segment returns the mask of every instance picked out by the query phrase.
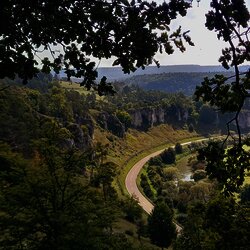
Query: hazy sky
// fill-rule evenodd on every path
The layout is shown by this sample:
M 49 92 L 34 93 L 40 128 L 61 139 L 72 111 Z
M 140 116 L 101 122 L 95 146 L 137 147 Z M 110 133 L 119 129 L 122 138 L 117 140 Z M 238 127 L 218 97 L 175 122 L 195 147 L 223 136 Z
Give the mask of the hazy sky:
M 215 32 L 210 31 L 206 29 L 205 24 L 205 15 L 208 11 L 210 7 L 210 0 L 201 0 L 198 8 L 196 0 L 193 0 L 193 7 L 189 9 L 187 16 L 182 18 L 180 17 L 172 22 L 172 27 L 177 28 L 181 24 L 183 31 L 190 30 L 190 35 L 192 39 L 196 46 L 192 47 L 187 45 L 185 53 L 182 53 L 176 50 L 173 55 L 160 54 L 156 56 L 156 59 L 159 60 L 161 65 L 188 64 L 213 65 L 219 65 L 218 59 L 221 53 L 221 49 L 228 45 L 222 41 L 218 41 L 217 37 Z M 100 66 L 111 66 L 111 61 L 106 61 L 102 60 Z M 250 6 L 250 0 L 245 0 L 249 9 Z M 163 0 L 153 0 L 159 3 L 163 3 Z
M 205 15 L 210 8 L 210 4 L 211 0 L 200 0 L 199 6 L 198 8 L 196 0 L 193 0 L 193 7 L 188 10 L 187 16 L 183 17 L 179 17 L 173 21 L 171 26 L 173 29 L 177 28 L 181 25 L 183 31 L 191 30 L 189 34 L 195 44 L 194 47 L 187 45 L 184 54 L 176 50 L 173 55 L 157 54 L 155 58 L 159 61 L 161 65 L 191 64 L 210 65 L 219 65 L 218 60 L 221 54 L 221 49 L 228 46 L 223 41 L 219 41 L 215 32 L 210 31 L 206 29 L 205 24 Z M 100 63 L 98 59 L 96 62 L 101 67 L 112 66 L 113 59 L 108 60 L 102 59 Z M 245 0 L 245 1 L 249 10 L 250 7 L 250 0 Z M 153 0 L 161 4 L 164 0 Z M 49 53 L 45 53 L 45 55 L 50 57 Z M 152 2 L 151 0 L 147 1 Z
M 176 19 L 173 23 L 172 27 L 177 27 L 181 25 L 183 30 L 190 30 L 189 34 L 196 46 L 192 47 L 187 45 L 186 50 L 184 53 L 177 51 L 171 56 L 161 55 L 157 56 L 161 63 L 162 64 L 170 65 L 175 64 L 191 64 L 210 65 L 214 65 L 219 64 L 218 61 L 219 55 L 220 57 L 221 50 L 225 45 L 225 43 L 217 39 L 215 32 L 208 31 L 205 26 L 205 15 L 208 11 L 210 2 L 209 0 L 201 0 L 198 8 L 197 0 L 193 0 L 192 8 L 188 10 L 188 13 L 186 17 Z M 163 2 L 158 0 L 157 2 Z

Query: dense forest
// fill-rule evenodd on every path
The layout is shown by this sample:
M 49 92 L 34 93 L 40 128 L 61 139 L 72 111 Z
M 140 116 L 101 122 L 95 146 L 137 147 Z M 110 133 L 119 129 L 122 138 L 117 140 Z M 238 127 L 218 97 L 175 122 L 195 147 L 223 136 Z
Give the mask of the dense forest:
M 119 84 L 115 85 L 117 94 L 113 96 L 98 97 L 95 93 L 82 90 L 69 82 L 61 82 L 50 75 L 41 74 L 24 87 L 18 78 L 14 81 L 7 79 L 1 81 L 1 86 L 4 90 L 0 92 L 1 108 L 0 124 L 1 128 L 1 212 L 1 243 L 6 249 L 19 248 L 24 246 L 28 249 L 72 249 L 72 243 L 77 245 L 76 249 L 88 248 L 95 249 L 122 249 L 135 247 L 128 235 L 135 233 L 129 230 L 121 232 L 115 226 L 120 219 L 134 223 L 137 228 L 136 234 L 146 238 L 150 236 L 151 220 L 147 231 L 146 220 L 141 218 L 142 212 L 137 203 L 124 195 L 114 183 L 122 167 L 121 163 L 113 158 L 126 157 L 120 152 L 127 149 L 113 148 L 115 141 L 121 140 L 125 141 L 133 132 L 144 133 L 162 124 L 168 124 L 177 131 L 186 130 L 190 137 L 196 131 L 203 133 L 220 133 L 226 119 L 210 106 L 196 102 L 191 98 L 179 93 L 167 93 L 156 91 L 146 91 L 134 85 Z M 204 164 L 191 163 L 195 166 L 199 166 L 194 173 L 195 183 L 179 181 L 178 187 L 174 184 L 179 177 L 178 170 L 175 166 L 176 156 L 189 156 L 194 159 L 193 152 L 197 148 L 194 144 L 184 150 L 177 145 L 174 152 L 170 147 L 159 158 L 150 160 L 145 173 L 141 175 L 141 187 L 147 197 L 157 204 L 165 204 L 171 212 L 177 209 L 177 214 L 168 213 L 170 218 L 174 217 L 183 226 L 189 223 L 189 209 L 207 206 L 216 200 L 219 193 L 214 182 L 204 182 L 206 175 Z M 240 240 L 244 248 L 248 244 L 242 239 L 247 236 L 247 225 L 240 216 L 230 223 L 242 223 L 240 235 L 233 237 L 233 241 Z M 195 237 L 190 227 L 184 230 L 186 239 L 178 238 L 175 249 L 183 249 L 182 244 L 191 237 Z M 220 238 L 211 242 L 213 238 L 199 239 L 204 244 L 218 244 L 225 236 L 216 231 Z M 246 194 L 241 214 L 246 213 L 249 188 L 241 192 Z M 222 209 L 228 210 L 227 206 L 237 206 L 228 201 Z M 202 234 L 211 229 L 200 228 Z M 237 228 L 236 224 L 230 224 L 233 231 Z M 207 219 L 200 216 L 197 223 Z M 173 234 L 168 244 L 177 236 Z M 108 144 L 104 145 L 104 136 Z M 157 240 L 152 242 L 161 245 Z M 142 250 L 149 246 L 143 245 Z M 222 210 L 222 217 L 226 212 Z
M 206 162 L 197 158 L 197 152 L 202 148 L 206 147 L 207 141 L 203 142 L 194 142 L 188 146 L 182 147 L 180 143 L 166 149 L 158 156 L 150 159 L 145 168 L 145 172 L 141 174 L 140 183 L 144 193 L 148 197 L 156 204 L 163 204 L 174 211 L 174 215 L 177 222 L 183 227 L 181 236 L 177 238 L 173 249 L 249 249 L 249 218 L 250 214 L 249 197 L 250 185 L 245 185 L 236 197 L 225 197 L 220 193 L 221 187 L 217 181 L 209 179 L 206 170 Z M 193 174 L 184 176 L 183 172 L 187 171 Z M 231 142 L 229 141 L 227 146 L 230 147 Z
M 0 5 L 0 209 L 0 249 L 7 250 L 53 249 L 57 250 L 86 249 L 90 250 L 133 249 L 205 250 L 250 250 L 250 155 L 249 151 L 250 143 L 249 129 L 250 125 L 250 73 L 248 64 L 250 60 L 249 26 L 250 16 L 247 3 L 243 0 L 210 0 L 209 10 L 205 15 L 205 27 L 225 43 L 218 61 L 224 69 L 219 73 L 193 71 L 173 73 L 149 74 L 145 76 L 135 76 L 125 81 L 111 82 L 99 67 L 102 59 L 108 59 L 125 74 L 137 72 L 153 64 L 159 69 L 158 54 L 170 55 L 177 51 L 184 53 L 190 46 L 195 46 L 189 28 L 185 31 L 178 24 L 178 18 L 185 18 L 193 7 L 193 1 L 171 0 L 160 3 L 140 0 L 80 0 L 35 0 L 31 1 L 1 0 Z M 196 64 L 188 67 L 197 70 Z M 64 79 L 59 79 L 62 72 Z M 77 78 L 78 84 L 72 83 Z M 201 1 L 197 0 L 198 8 Z
M 222 72 L 180 72 L 176 73 L 168 73 L 156 74 L 142 75 L 134 76 L 125 80 L 126 83 L 131 84 L 135 84 L 142 88 L 146 90 L 157 90 L 166 92 L 175 93 L 182 92 L 189 96 L 193 96 L 196 86 L 200 85 L 205 77 L 212 77 L 216 74 L 221 74 Z M 226 76 L 232 75 L 232 72 L 223 72 L 224 74 Z
M 131 118 L 124 107 L 119 107 L 118 98 L 108 102 L 109 97 L 98 99 L 95 93 L 89 93 L 81 94 L 74 90 L 63 88 L 58 81 L 53 81 L 52 76 L 41 75 L 32 81 L 25 88 L 17 81 L 3 80 L 1 86 L 4 90 L 0 92 L 1 108 L 1 147 L 0 151 L 1 171 L 1 236 L 0 241 L 4 249 L 17 249 L 21 248 L 32 249 L 120 249 L 133 248 L 124 235 L 118 233 L 112 229 L 118 218 L 127 218 L 135 223 L 135 218 L 140 218 L 142 212 L 135 201 L 118 197 L 116 190 L 112 187 L 112 183 L 120 167 L 106 159 L 108 153 L 100 142 L 96 144 L 93 139 L 97 127 L 111 131 L 115 137 L 125 137 L 125 131 L 132 127 Z M 132 90 L 127 94 L 121 94 L 122 98 L 128 100 L 127 104 L 134 109 L 138 108 L 138 97 L 145 105 L 141 107 L 148 108 L 147 100 L 160 100 L 161 93 L 155 92 L 147 93 L 137 88 Z M 171 96 L 163 94 L 171 104 Z M 130 211 L 133 205 L 136 211 Z M 107 117 L 106 124 L 104 117 Z

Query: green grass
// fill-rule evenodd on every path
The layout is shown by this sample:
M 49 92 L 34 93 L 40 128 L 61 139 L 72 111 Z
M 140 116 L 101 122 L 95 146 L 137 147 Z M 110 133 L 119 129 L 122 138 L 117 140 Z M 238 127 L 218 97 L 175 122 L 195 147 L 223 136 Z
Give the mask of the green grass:
M 141 153 L 131 158 L 124 167 L 122 172 L 119 176 L 119 180 L 121 184 L 122 185 L 120 185 L 122 189 L 124 194 L 128 194 L 128 193 L 125 186 L 125 180 L 126 176 L 131 168 L 135 165 L 134 164 L 143 158 L 152 153 L 169 147 L 169 146 L 173 146 L 175 144 L 167 143 L 166 143 L 144 151 Z M 179 141 L 180 143 L 187 142 L 191 140 L 193 140 L 193 141 L 201 139 L 201 137 L 192 138 L 192 137 L 190 138 L 186 138 L 182 140 Z M 139 177 L 141 174 L 141 172 L 140 172 L 138 176 Z M 139 180 L 137 180 L 137 185 L 139 182 Z M 142 170 L 140 171 L 144 171 L 142 167 Z M 137 186 L 140 187 L 140 186 L 141 185 Z M 138 179 L 140 178 L 136 178 Z
M 74 90 L 80 93 L 81 94 L 87 95 L 88 94 L 92 92 L 86 90 L 84 87 L 80 86 L 81 85 L 77 83 L 73 83 L 64 81 L 60 81 L 61 88 L 62 86 L 65 89 L 70 90 Z
M 119 174 L 115 180 L 113 184 L 119 195 L 120 196 L 128 194 L 125 187 L 125 179 L 128 172 L 135 163 L 141 159 L 149 154 L 159 150 L 167 147 L 177 141 L 181 141 L 185 142 L 193 138 L 200 139 L 196 133 L 190 133 L 186 130 L 174 130 L 171 126 L 167 125 L 160 125 L 150 129 L 146 132 L 139 131 L 134 129 L 130 129 L 126 134 L 125 138 L 119 138 L 113 135 L 109 132 L 97 127 L 95 128 L 94 141 L 97 142 L 101 142 L 105 147 L 109 148 L 107 160 L 116 163 L 119 167 Z
M 86 95 L 94 93 L 96 95 L 96 99 L 98 100 L 102 100 L 104 98 L 102 97 L 95 93 L 97 92 L 93 90 L 88 90 L 84 87 L 79 85 L 81 84 L 77 83 L 64 81 L 60 81 L 60 83 L 61 87 L 67 90 L 73 90 L 78 92 L 83 95 Z

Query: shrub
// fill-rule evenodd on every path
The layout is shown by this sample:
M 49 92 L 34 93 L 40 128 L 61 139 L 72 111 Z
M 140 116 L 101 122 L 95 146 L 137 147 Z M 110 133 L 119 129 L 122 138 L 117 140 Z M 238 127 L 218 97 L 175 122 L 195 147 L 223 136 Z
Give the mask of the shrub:
M 126 234 L 130 236 L 133 236 L 134 234 L 135 233 L 131 230 L 126 230 L 125 233 Z
M 162 161 L 166 164 L 171 164 L 175 163 L 176 158 L 175 151 L 172 147 L 169 147 L 169 148 L 165 150 L 160 154 Z
M 250 185 L 248 184 L 244 186 L 240 194 L 240 198 L 242 203 L 245 203 L 250 202 Z
M 181 144 L 179 143 L 178 142 L 175 146 L 175 150 L 176 154 L 182 154 L 183 152 L 183 148 Z
M 196 170 L 192 177 L 194 180 L 196 182 L 207 177 L 205 176 L 207 175 L 205 170 Z
M 176 221 L 182 225 L 184 225 L 187 220 L 187 214 L 180 213 L 182 214 L 178 214 L 176 217 Z
M 194 132 L 194 127 L 192 123 L 190 125 L 189 123 L 188 130 L 190 133 Z
M 169 180 L 175 180 L 178 176 L 178 172 L 179 172 L 177 168 L 175 167 L 168 167 L 164 169 L 164 174 L 166 179 Z
M 155 157 L 150 158 L 149 162 L 148 160 L 148 165 L 151 166 L 163 166 L 162 158 L 160 156 L 157 156 Z
M 148 180 L 146 176 L 147 175 L 142 174 L 141 176 L 141 180 L 140 184 L 142 188 L 144 193 L 149 199 L 153 199 L 154 197 L 154 195 L 152 191 L 148 182 Z

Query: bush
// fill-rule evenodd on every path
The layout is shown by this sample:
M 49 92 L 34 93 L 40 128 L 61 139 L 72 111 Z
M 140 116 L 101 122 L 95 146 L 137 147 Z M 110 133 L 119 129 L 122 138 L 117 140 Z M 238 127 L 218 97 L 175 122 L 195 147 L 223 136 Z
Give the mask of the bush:
M 182 154 L 183 152 L 183 148 L 181 144 L 179 143 L 178 142 L 175 146 L 175 150 L 176 154 Z
M 175 150 L 171 147 L 169 147 L 169 148 L 165 150 L 160 154 L 162 161 L 166 164 L 171 164 L 175 163 L 176 159 L 176 157 Z
M 168 167 L 164 169 L 164 175 L 167 180 L 175 180 L 178 176 L 179 171 L 178 170 L 176 167 Z
M 163 166 L 162 158 L 160 156 L 157 156 L 155 157 L 150 158 L 149 162 L 148 160 L 148 165 L 151 166 Z
M 205 170 L 196 170 L 192 177 L 194 180 L 196 182 L 205 178 L 206 178 L 207 175 Z
M 152 191 L 148 182 L 148 180 L 146 176 L 147 175 L 142 174 L 141 176 L 141 180 L 140 184 L 142 188 L 144 193 L 149 199 L 153 199 L 154 197 L 154 195 Z
M 180 213 L 182 214 L 178 214 L 176 217 L 176 221 L 182 225 L 184 225 L 186 223 L 187 219 L 187 214 L 186 214 Z
M 188 130 L 190 133 L 194 132 L 194 127 L 192 123 L 190 125 L 189 123 Z
M 240 198 L 242 203 L 245 203 L 250 202 L 250 185 L 248 184 L 244 186 L 240 194 Z
M 130 114 L 125 111 L 119 110 L 116 111 L 116 116 L 119 120 L 122 124 L 123 123 L 126 129 L 127 130 L 131 125 L 132 118 L 131 118 Z

